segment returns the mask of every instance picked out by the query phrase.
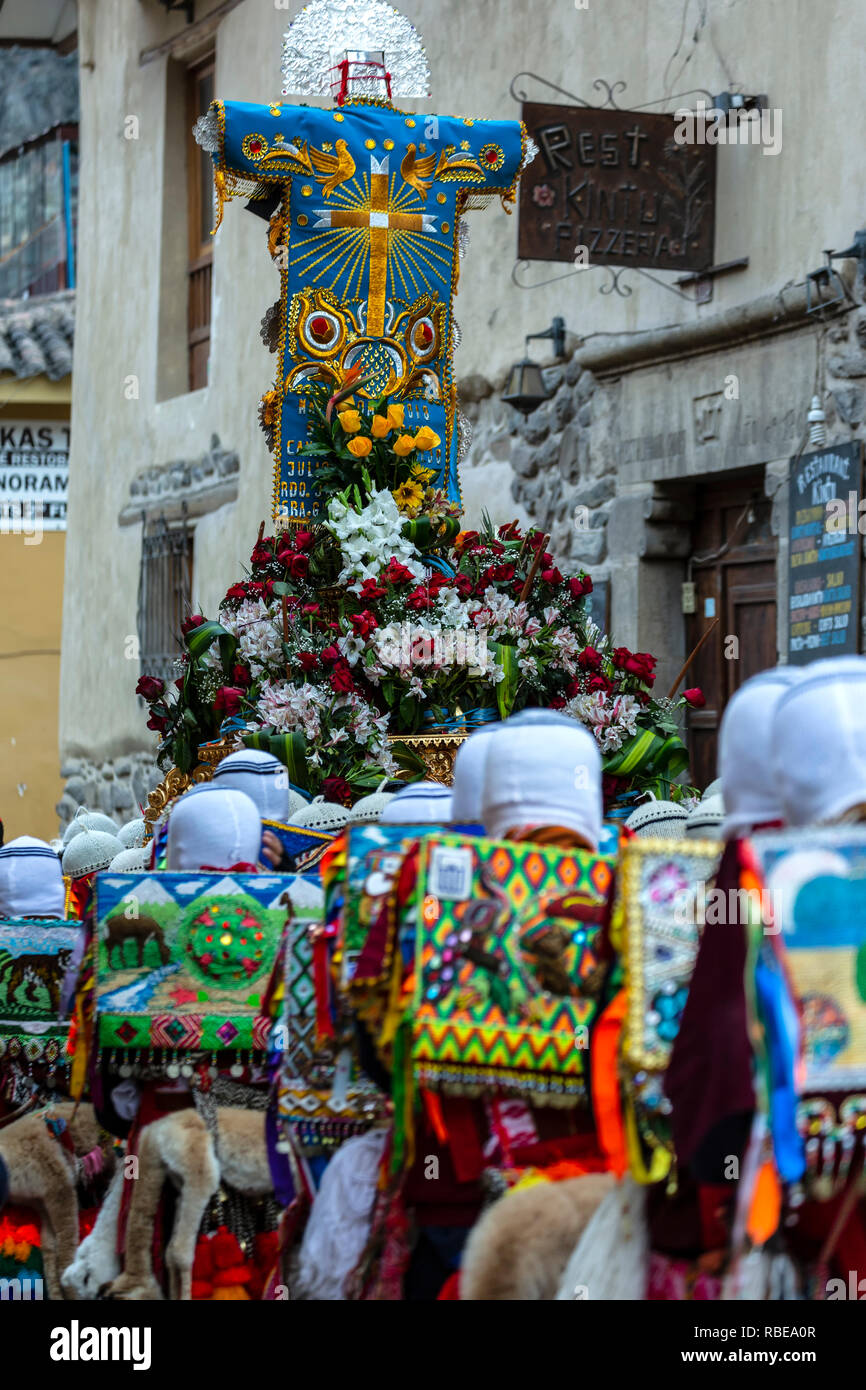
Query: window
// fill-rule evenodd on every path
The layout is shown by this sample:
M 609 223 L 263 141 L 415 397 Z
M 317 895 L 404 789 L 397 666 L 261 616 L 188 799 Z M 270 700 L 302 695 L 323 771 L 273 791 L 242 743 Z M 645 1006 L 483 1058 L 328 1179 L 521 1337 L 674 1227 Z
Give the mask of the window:
M 141 672 L 160 677 L 168 683 L 176 677 L 175 663 L 181 652 L 181 624 L 190 611 L 193 567 L 193 532 L 184 519 L 179 525 L 170 525 L 162 515 L 156 520 L 144 521 L 138 601 L 138 628 Z
M 192 127 L 198 117 L 206 113 L 214 95 L 214 54 L 187 68 L 187 92 L 186 109 L 188 130 L 187 169 L 189 249 L 188 266 L 188 374 L 190 391 L 207 386 L 210 343 L 212 273 L 212 161 L 210 155 L 196 144 L 192 136 Z
M 0 298 L 12 298 L 49 293 L 74 286 L 74 241 L 77 206 L 78 163 L 77 152 L 77 127 L 58 127 L 0 160 Z

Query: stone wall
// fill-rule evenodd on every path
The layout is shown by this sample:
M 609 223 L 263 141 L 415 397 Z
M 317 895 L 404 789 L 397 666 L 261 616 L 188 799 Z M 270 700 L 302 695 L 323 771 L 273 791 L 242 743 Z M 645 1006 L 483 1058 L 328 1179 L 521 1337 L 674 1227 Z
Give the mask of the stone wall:
M 65 790 L 56 808 L 62 834 L 80 806 L 111 816 L 121 824 L 140 815 L 150 792 L 163 777 L 153 758 L 147 753 L 133 753 L 128 755 L 98 762 L 82 758 L 69 758 L 61 765 L 61 775 L 66 781 Z

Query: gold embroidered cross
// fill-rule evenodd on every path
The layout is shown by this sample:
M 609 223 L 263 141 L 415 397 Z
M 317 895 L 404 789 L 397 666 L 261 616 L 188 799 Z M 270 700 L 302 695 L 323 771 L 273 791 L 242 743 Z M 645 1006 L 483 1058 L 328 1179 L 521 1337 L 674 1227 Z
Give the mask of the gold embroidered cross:
M 432 233 L 436 231 L 436 218 L 434 214 L 398 211 L 389 206 L 389 162 L 386 154 L 380 162 L 371 156 L 370 182 L 371 186 L 369 205 L 355 208 L 317 208 L 318 219 L 313 228 L 365 228 L 369 230 L 369 253 L 370 259 L 367 316 L 367 333 L 372 337 L 384 336 L 387 274 L 391 233 L 399 230 Z

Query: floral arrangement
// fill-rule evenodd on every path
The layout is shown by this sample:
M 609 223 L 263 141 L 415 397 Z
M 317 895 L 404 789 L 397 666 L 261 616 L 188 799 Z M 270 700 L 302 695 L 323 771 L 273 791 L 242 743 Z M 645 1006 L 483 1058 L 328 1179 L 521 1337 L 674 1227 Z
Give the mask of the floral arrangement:
M 405 406 L 384 396 L 367 403 L 351 393 L 365 381 L 357 368 L 345 377 L 349 384 L 326 399 L 323 390 L 310 396 L 311 440 L 302 446 L 301 453 L 317 457 L 317 484 L 323 492 L 335 494 L 358 488 L 361 502 L 368 501 L 374 492 L 390 491 L 402 515 L 411 518 L 423 516 L 438 523 L 453 521 L 452 535 L 456 534 L 459 509 L 436 484 L 441 469 L 431 466 L 430 455 L 442 443 L 438 434 L 426 424 L 411 430 L 405 423 Z
M 161 734 L 160 762 L 187 771 L 195 764 L 197 745 L 231 729 L 246 745 L 270 749 L 282 759 L 296 785 L 348 804 L 402 767 L 421 771 L 398 735 L 479 724 L 533 705 L 562 710 L 590 728 L 603 754 L 607 793 L 647 787 L 664 796 L 688 760 L 676 726 L 683 704 L 703 702 L 698 690 L 676 701 L 653 696 L 655 658 L 616 646 L 592 624 L 584 603 L 593 583 L 586 573 L 566 577 L 557 568 L 541 531 L 485 525 L 443 540 L 440 519 L 407 516 L 393 488 L 378 487 L 371 473 L 330 499 L 324 523 L 257 539 L 247 578 L 228 589 L 215 622 L 195 613 L 183 625 L 184 650 L 173 690 L 145 675 L 137 688 L 151 706 L 148 726 Z

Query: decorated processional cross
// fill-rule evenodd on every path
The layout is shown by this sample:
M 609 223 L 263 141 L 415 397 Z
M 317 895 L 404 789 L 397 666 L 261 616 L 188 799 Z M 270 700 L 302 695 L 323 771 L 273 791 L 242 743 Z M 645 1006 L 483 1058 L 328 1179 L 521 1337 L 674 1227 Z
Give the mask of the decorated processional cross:
M 246 197 L 249 209 L 269 219 L 268 245 L 281 270 L 281 297 L 264 318 L 262 336 L 278 357 L 275 385 L 262 399 L 259 416 L 274 457 L 273 516 L 282 524 L 320 519 L 329 489 L 314 425 L 321 416 L 320 403 L 347 400 L 388 420 L 396 459 L 416 441 L 418 477 L 460 507 L 459 463 L 468 439 L 460 424 L 452 360 L 459 333 L 451 308 L 466 240 L 464 213 L 498 195 L 509 212 L 521 169 L 533 153 L 522 123 L 401 112 L 393 100 L 429 96 L 429 69 L 419 37 L 408 21 L 380 0 L 313 0 L 293 22 L 284 40 L 283 93 L 331 94 L 333 110 L 277 101 L 267 105 L 215 101 L 195 132 L 214 160 L 217 229 L 227 200 Z M 363 461 L 366 440 L 348 440 L 349 452 Z

